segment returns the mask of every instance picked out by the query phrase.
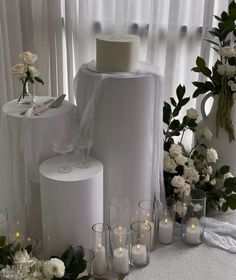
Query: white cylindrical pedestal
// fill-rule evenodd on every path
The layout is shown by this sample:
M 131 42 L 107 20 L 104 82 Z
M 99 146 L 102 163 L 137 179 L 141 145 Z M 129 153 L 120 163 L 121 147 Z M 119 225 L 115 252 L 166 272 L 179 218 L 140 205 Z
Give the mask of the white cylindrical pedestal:
M 104 74 L 93 72 L 88 69 L 89 65 L 85 64 L 81 66 L 75 80 L 75 86 L 77 97 L 77 102 L 82 125 L 85 125 L 79 132 L 84 132 L 85 138 L 91 134 L 93 143 L 92 154 L 103 162 L 104 166 L 104 206 L 105 222 L 109 223 L 109 200 L 114 197 L 119 196 L 132 198 L 135 204 L 140 200 L 153 198 L 155 189 L 155 181 L 159 188 L 158 175 L 158 168 L 162 169 L 162 165 L 157 165 L 163 161 L 159 153 L 163 149 L 162 136 L 162 115 L 163 101 L 162 80 L 160 76 L 152 73 L 148 66 L 146 70 L 132 74 L 128 73 L 116 74 Z M 88 130 L 92 127 L 92 133 Z M 90 124 L 91 119 L 95 122 Z M 95 100 L 93 106 L 93 95 Z M 159 194 L 155 193 L 159 199 Z
M 65 174 L 58 173 L 57 168 L 62 164 L 62 157 L 55 157 L 43 162 L 40 166 L 40 179 L 41 199 L 43 234 L 43 241 L 44 251 L 46 256 L 53 255 L 60 255 L 70 245 L 74 246 L 81 245 L 87 248 L 91 248 L 92 244 L 92 233 L 91 228 L 93 224 L 103 222 L 103 164 L 95 158 L 91 158 L 91 167 L 83 169 L 73 167 L 72 172 Z M 67 162 L 73 166 L 76 166 L 73 155 L 67 155 Z

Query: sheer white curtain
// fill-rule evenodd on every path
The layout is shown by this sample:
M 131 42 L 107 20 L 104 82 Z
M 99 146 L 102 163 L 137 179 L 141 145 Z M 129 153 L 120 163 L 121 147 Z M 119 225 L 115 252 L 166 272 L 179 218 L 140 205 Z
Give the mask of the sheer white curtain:
M 209 56 L 209 44 L 202 40 L 208 36 L 207 31 L 212 25 L 212 14 L 219 14 L 222 10 L 227 8 L 228 0 L 109 0 L 10 0 L 0 0 L 0 80 L 1 87 L 0 102 L 0 107 L 7 101 L 16 97 L 21 89 L 20 83 L 9 74 L 10 66 L 18 62 L 18 56 L 21 51 L 28 50 L 38 54 L 38 60 L 36 66 L 41 72 L 41 76 L 45 82 L 45 86 L 37 85 L 30 90 L 35 90 L 37 95 L 51 95 L 55 96 L 62 93 L 67 93 L 70 100 L 74 103 L 73 79 L 81 64 L 95 58 L 95 39 L 98 34 L 133 33 L 141 36 L 141 50 L 140 59 L 156 64 L 165 78 L 165 90 L 166 98 L 174 94 L 176 86 L 180 83 L 185 84 L 190 96 L 193 91 L 192 81 L 198 78 L 191 70 L 194 65 L 196 57 L 200 54 L 208 60 Z

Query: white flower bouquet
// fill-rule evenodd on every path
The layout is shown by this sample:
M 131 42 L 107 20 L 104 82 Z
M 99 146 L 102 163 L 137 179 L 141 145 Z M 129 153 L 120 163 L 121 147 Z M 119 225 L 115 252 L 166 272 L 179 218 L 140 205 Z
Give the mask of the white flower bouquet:
M 181 202 L 186 197 L 191 196 L 191 190 L 196 188 L 206 192 L 207 198 L 207 211 L 214 209 L 227 212 L 228 208 L 236 209 L 236 179 L 230 172 L 229 166 L 222 166 L 218 171 L 214 165 L 218 160 L 218 154 L 214 149 L 205 145 L 205 140 L 212 140 L 212 133 L 207 127 L 199 128 L 197 122 L 198 114 L 196 110 L 192 108 L 186 111 L 186 114 L 183 118 L 182 122 L 177 118 L 183 107 L 189 102 L 190 98 L 184 97 L 185 93 L 185 87 L 179 85 L 176 91 L 177 99 L 171 98 L 171 105 L 165 101 L 163 111 L 163 120 L 166 125 L 164 132 L 164 177 L 166 197 L 168 201 L 170 199 L 175 201 L 175 211 L 180 216 L 184 213 L 185 209 Z M 188 151 L 183 144 L 184 133 L 189 130 L 194 133 L 198 130 L 198 139 L 192 149 Z M 177 143 L 177 135 L 180 139 Z
M 22 83 L 23 87 L 22 94 L 18 97 L 18 103 L 22 97 L 23 99 L 28 93 L 28 84 L 30 81 L 33 85 L 36 81 L 37 82 L 41 83 L 42 85 L 44 84 L 43 80 L 39 77 L 40 73 L 33 65 L 37 59 L 37 55 L 32 53 L 28 51 L 24 52 L 22 52 L 19 56 L 22 61 L 22 63 L 17 64 L 12 67 L 11 70 L 11 74 L 17 77 Z

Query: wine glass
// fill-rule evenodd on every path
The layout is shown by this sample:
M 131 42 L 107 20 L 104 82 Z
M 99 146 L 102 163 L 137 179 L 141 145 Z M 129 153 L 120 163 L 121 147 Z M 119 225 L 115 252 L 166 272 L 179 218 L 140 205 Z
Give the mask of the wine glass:
M 72 167 L 68 166 L 66 162 L 66 154 L 72 151 L 73 151 L 73 144 L 71 139 L 55 138 L 52 142 L 53 151 L 61 154 L 62 156 L 62 165 L 58 167 L 57 171 L 60 173 L 68 173 L 72 171 Z
M 81 168 L 89 168 L 91 165 L 91 163 L 89 159 L 90 147 L 92 146 L 91 141 L 85 140 L 87 139 L 82 139 L 82 138 L 78 136 L 74 138 L 74 152 L 77 157 L 77 163 L 76 167 Z

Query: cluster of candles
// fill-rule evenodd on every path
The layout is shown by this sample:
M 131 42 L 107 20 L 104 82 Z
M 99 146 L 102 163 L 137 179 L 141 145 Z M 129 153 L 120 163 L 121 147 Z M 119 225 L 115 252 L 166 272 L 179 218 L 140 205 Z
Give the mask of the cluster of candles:
M 160 216 L 160 211 L 156 208 L 143 209 L 140 202 L 138 220 L 132 223 L 127 218 L 128 216 L 127 207 L 123 207 L 127 213 L 123 214 L 121 209 L 113 212 L 116 213 L 114 220 L 110 212 L 110 227 L 104 224 L 100 224 L 102 231 L 95 231 L 94 244 L 94 250 L 95 256 L 93 268 L 93 273 L 95 277 L 102 277 L 107 273 L 109 265 L 109 257 L 111 257 L 111 266 L 113 272 L 119 275 L 127 275 L 130 270 L 130 264 L 134 267 L 141 267 L 146 266 L 149 262 L 150 251 L 154 250 L 156 247 L 157 241 L 161 244 L 167 245 L 173 243 L 174 231 L 174 221 L 172 217 L 172 213 L 169 208 L 162 209 L 162 213 Z M 187 243 L 193 245 L 200 244 L 203 232 L 199 219 L 195 217 L 190 217 L 184 225 L 183 236 L 183 240 Z M 149 204 L 152 206 L 153 202 L 149 200 Z

